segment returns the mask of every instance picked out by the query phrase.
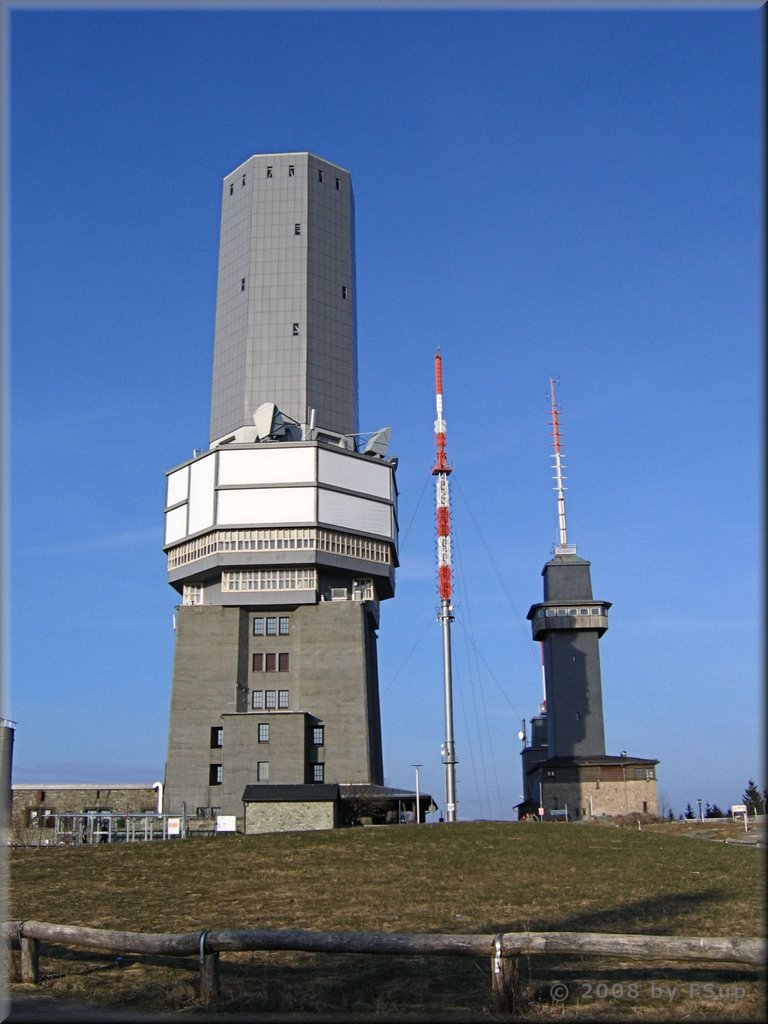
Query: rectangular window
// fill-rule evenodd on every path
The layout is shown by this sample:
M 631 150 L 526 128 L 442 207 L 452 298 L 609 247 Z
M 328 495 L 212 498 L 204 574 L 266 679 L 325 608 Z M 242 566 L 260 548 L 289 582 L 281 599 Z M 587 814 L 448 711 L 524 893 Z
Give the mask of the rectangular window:
M 324 180 L 324 173 L 323 169 L 319 169 L 318 172 L 318 179 L 321 184 Z
M 294 233 L 297 237 L 301 235 L 301 224 L 299 223 L 295 223 L 294 228 Z
M 266 635 L 273 636 L 277 635 L 277 617 L 268 617 L 266 620 Z
M 264 660 L 264 672 L 275 672 L 277 669 L 277 658 L 275 653 L 266 653 Z
M 245 290 L 245 286 L 246 280 L 244 277 L 242 280 L 241 278 L 241 291 L 243 291 Z
M 242 176 L 242 186 L 245 186 L 246 182 L 246 176 L 244 173 Z
M 252 693 L 252 708 L 257 710 L 259 709 L 263 709 L 265 705 L 264 694 L 264 690 L 254 690 Z
M 279 619 L 278 629 L 279 635 L 284 636 L 289 635 L 290 629 L 290 620 L 288 616 L 280 616 Z
M 289 709 L 289 690 L 278 690 L 278 709 Z
M 299 334 L 299 323 L 295 322 L 292 325 L 292 335 L 294 336 L 298 336 Z
M 258 743 L 269 743 L 269 724 L 260 723 L 258 727 Z
M 273 169 L 271 165 L 268 165 L 266 169 L 266 177 L 268 178 L 272 178 L 273 174 L 272 173 Z
M 313 739 L 312 741 L 314 745 L 320 746 L 324 746 L 324 726 L 315 726 L 313 729 Z
M 210 734 L 210 747 L 213 749 L 223 747 L 223 727 L 211 727 Z
M 229 192 L 230 195 L 232 195 L 234 191 L 234 184 L 232 183 L 230 183 Z
M 264 654 L 260 652 L 252 654 L 252 671 L 257 672 L 264 672 Z
M 340 178 L 337 177 L 335 180 L 335 184 L 336 190 L 340 190 Z
M 289 671 L 289 653 L 278 653 L 278 671 L 283 672 Z
M 319 763 L 312 766 L 313 770 L 313 783 L 324 783 L 324 763 Z
M 222 764 L 210 764 L 209 769 L 209 785 L 220 785 L 222 782 Z
M 269 761 L 259 761 L 257 764 L 257 782 L 269 782 Z
M 256 617 L 253 621 L 253 636 L 261 636 L 265 635 L 265 622 L 264 618 Z
M 288 176 L 293 178 L 295 173 L 295 169 L 294 165 L 289 165 L 288 170 Z
M 342 298 L 346 300 L 348 296 L 348 291 L 347 286 L 342 286 Z
M 267 709 L 275 709 L 277 705 L 277 690 L 266 690 L 265 693 L 265 705 Z

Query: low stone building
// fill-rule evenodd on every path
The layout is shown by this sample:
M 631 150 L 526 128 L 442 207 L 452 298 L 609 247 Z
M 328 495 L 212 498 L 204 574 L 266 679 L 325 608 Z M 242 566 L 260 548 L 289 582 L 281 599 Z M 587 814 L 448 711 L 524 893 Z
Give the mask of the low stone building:
M 528 772 L 526 791 L 530 794 L 528 800 L 518 806 L 519 816 L 540 815 L 542 807 L 544 819 L 567 818 L 571 820 L 587 820 L 602 817 L 613 817 L 631 814 L 658 817 L 656 773 L 657 760 L 623 755 L 605 755 L 577 758 L 559 757 L 549 758 L 531 766 Z
M 366 825 L 424 822 L 427 813 L 435 812 L 437 808 L 429 793 L 417 793 L 391 787 L 372 785 L 329 784 L 263 785 L 254 784 L 245 787 L 242 798 L 244 810 L 244 830 L 247 835 L 271 832 L 317 830 Z
M 19 842 L 28 842 L 40 837 L 42 830 L 49 829 L 53 830 L 56 817 L 63 815 L 93 815 L 113 813 L 133 814 L 140 813 L 155 813 L 158 809 L 158 784 L 130 783 L 88 783 L 13 783 L 12 788 L 11 840 Z

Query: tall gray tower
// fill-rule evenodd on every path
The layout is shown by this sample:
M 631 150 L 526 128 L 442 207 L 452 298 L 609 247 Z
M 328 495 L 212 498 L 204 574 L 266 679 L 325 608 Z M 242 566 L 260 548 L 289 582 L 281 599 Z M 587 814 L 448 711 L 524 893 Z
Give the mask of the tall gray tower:
M 625 752 L 615 756 L 606 754 L 604 727 L 599 641 L 608 627 L 609 602 L 593 599 L 590 562 L 578 556 L 567 538 L 559 415 L 555 394 L 555 381 L 550 379 L 554 477 L 558 499 L 558 540 L 552 558 L 543 566 L 544 600 L 529 609 L 533 640 L 542 644 L 545 696 L 538 715 L 531 720 L 531 742 L 522 749 L 523 799 L 517 808 L 520 816 L 535 814 L 551 818 L 581 819 L 635 813 L 654 816 L 657 812 L 655 760 L 630 756 Z M 520 738 L 527 740 L 524 729 Z
M 547 704 L 547 743 L 549 756 L 571 757 L 605 755 L 605 749 L 600 662 L 598 642 L 608 627 L 607 615 L 610 602 L 593 600 L 589 562 L 572 552 L 557 552 L 544 568 L 544 602 L 533 606 L 527 614 L 532 623 L 533 640 L 543 643 Z
M 353 434 L 358 430 L 354 208 L 351 179 L 347 171 L 306 152 L 253 156 L 225 177 L 223 187 L 213 369 L 210 442 L 253 422 L 252 413 L 262 402 L 273 402 L 294 421 L 308 422 L 310 408 L 315 410 L 317 424 L 338 433 Z
M 224 178 L 213 369 L 210 448 L 167 472 L 165 535 L 169 582 L 179 593 L 164 800 L 164 810 L 199 818 L 242 814 L 246 789 L 266 799 L 320 785 L 381 786 L 383 779 L 376 644 L 380 601 L 393 596 L 397 551 L 396 460 L 386 457 L 388 429 L 358 444 L 353 207 L 349 173 L 309 153 L 255 155 Z

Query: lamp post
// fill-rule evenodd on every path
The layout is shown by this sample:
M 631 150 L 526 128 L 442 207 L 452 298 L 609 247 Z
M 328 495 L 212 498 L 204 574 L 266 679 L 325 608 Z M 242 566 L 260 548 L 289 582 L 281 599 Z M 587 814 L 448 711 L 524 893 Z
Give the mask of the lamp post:
M 702 800 L 703 799 L 699 798 L 697 799 L 699 810 L 699 818 L 701 822 L 703 822 L 702 807 Z
M 424 765 L 420 764 L 414 764 L 413 766 L 416 772 L 416 814 L 415 818 L 416 824 L 420 824 L 420 801 L 419 778 L 419 769 Z

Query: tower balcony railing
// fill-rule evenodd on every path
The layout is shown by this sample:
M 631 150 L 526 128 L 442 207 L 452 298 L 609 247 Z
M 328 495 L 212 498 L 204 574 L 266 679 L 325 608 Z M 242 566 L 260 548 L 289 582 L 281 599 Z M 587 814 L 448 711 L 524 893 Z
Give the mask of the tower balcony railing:
M 339 554 L 389 566 L 393 564 L 391 544 L 363 536 L 318 528 L 286 527 L 282 528 L 264 528 L 215 530 L 177 545 L 168 551 L 168 572 L 183 567 L 194 562 L 218 553 L 242 552 L 262 553 L 294 551 L 316 551 Z

